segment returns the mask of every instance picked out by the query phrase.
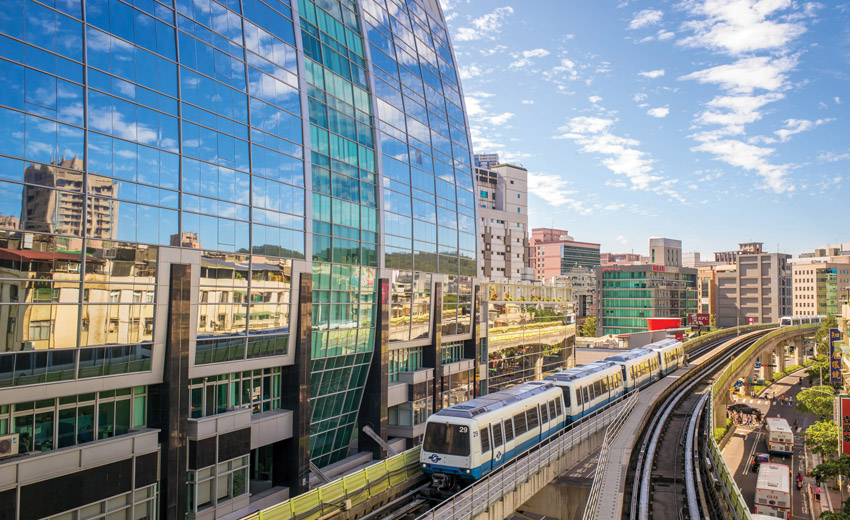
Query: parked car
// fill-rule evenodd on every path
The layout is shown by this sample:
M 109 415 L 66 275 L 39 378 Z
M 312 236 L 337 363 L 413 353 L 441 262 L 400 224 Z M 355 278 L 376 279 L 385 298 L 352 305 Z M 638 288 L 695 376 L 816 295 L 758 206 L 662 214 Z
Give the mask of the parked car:
M 757 409 L 742 403 L 734 403 L 736 404 L 729 405 L 728 408 L 729 411 L 739 412 L 745 414 L 756 415 L 760 415 L 761 411 Z

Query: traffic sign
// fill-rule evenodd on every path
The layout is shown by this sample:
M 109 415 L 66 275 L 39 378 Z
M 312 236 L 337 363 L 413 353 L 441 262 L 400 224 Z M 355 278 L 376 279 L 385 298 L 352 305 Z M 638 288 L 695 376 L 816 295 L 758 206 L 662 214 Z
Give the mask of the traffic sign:
M 763 365 L 759 362 L 755 362 L 754 365 L 755 368 L 761 368 L 762 366 Z
M 742 388 L 740 387 L 744 386 L 744 382 L 742 381 L 736 381 L 734 386 L 737 388 Z

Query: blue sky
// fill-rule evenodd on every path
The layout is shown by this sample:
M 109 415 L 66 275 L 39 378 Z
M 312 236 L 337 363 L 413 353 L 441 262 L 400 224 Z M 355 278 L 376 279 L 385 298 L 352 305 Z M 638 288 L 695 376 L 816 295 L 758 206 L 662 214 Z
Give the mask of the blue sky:
M 503 161 L 520 164 L 529 170 L 530 226 L 564 227 L 578 240 L 602 243 L 602 251 L 646 253 L 650 235 L 681 239 L 685 251 L 700 251 L 706 258 L 712 251 L 734 249 L 739 242 L 763 241 L 767 250 L 797 254 L 827 243 L 850 242 L 848 218 L 850 186 L 850 3 L 778 0 L 578 1 L 441 0 L 448 21 L 462 80 L 475 153 L 499 152 Z

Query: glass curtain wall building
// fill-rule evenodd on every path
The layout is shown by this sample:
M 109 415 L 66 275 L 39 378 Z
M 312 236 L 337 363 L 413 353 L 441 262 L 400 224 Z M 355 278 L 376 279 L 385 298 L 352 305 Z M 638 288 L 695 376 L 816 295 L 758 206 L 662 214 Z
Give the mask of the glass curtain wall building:
M 383 456 L 382 446 L 360 432 L 365 425 L 398 448 L 417 444 L 429 414 L 486 391 L 486 303 L 476 277 L 476 224 L 469 133 L 456 66 L 443 17 L 436 0 L 0 0 L 0 272 L 0 439 L 11 439 L 23 458 L 0 453 L 0 466 L 15 466 L 16 481 L 0 489 L 0 517 L 49 518 L 122 510 L 134 518 L 216 518 L 247 508 L 260 493 L 267 502 L 308 490 L 310 462 L 332 475 L 338 462 L 360 450 Z M 89 489 L 85 482 L 109 482 Z

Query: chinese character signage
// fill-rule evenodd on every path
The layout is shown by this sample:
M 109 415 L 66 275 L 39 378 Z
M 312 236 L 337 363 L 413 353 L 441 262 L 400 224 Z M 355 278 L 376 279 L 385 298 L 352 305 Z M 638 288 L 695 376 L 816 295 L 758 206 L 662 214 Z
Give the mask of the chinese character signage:
M 840 446 L 841 450 L 841 453 L 850 455 L 850 395 L 839 395 L 840 403 L 840 414 L 841 442 Z
M 834 344 L 835 341 L 840 340 L 840 330 L 834 328 L 829 330 L 830 369 L 830 380 L 834 383 L 841 382 L 841 354 L 840 350 L 836 350 Z

